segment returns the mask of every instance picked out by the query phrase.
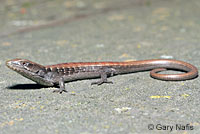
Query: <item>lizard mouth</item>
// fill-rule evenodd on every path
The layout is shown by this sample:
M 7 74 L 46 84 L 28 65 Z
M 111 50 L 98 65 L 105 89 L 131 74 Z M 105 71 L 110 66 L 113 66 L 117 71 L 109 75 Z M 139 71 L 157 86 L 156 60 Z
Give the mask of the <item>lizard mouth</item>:
M 7 60 L 9 61 L 6 61 L 6 66 L 11 69 L 16 71 L 20 70 L 20 68 L 19 70 L 20 66 L 19 62 L 18 62 L 14 60 L 15 61 L 11 60 Z
M 14 69 L 13 65 L 11 60 L 7 61 L 6 62 L 6 66 L 11 69 Z

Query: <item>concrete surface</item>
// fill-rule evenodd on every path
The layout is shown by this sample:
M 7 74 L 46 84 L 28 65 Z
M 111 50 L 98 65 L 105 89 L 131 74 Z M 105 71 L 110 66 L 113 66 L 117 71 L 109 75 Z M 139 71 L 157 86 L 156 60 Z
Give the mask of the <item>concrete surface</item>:
M 0 35 L 10 34 L 8 36 L 0 39 L 0 68 L 1 72 L 0 79 L 0 134 L 23 134 L 48 133 L 95 134 L 93 133 L 102 134 L 107 133 L 111 134 L 164 133 L 200 133 L 200 82 L 198 78 L 192 80 L 177 82 L 169 82 L 156 80 L 149 77 L 149 72 L 143 72 L 117 76 L 110 78 L 115 84 L 104 84 L 100 86 L 91 86 L 90 83 L 96 80 L 84 80 L 65 84 L 69 93 L 57 94 L 51 92 L 56 88 L 44 88 L 8 69 L 5 65 L 5 61 L 14 58 L 25 58 L 39 63 L 45 65 L 65 62 L 96 61 L 116 61 L 171 58 L 185 61 L 195 65 L 198 69 L 200 66 L 200 25 L 199 21 L 200 15 L 200 0 L 124 0 L 123 1 L 117 0 L 84 0 L 66 1 L 62 0 L 50 1 L 45 0 L 41 1 L 32 1 L 28 2 L 9 0 L 1 3 L 0 8 Z M 27 28 L 50 23 L 55 20 L 64 20 L 63 23 L 54 23 L 48 27 L 44 26 L 23 31 L 17 31 L 20 29 Z M 151 128 L 153 124 L 155 130 L 149 130 L 148 126 Z M 172 132 L 169 127 L 173 127 Z M 72 17 L 77 15 L 81 17 Z

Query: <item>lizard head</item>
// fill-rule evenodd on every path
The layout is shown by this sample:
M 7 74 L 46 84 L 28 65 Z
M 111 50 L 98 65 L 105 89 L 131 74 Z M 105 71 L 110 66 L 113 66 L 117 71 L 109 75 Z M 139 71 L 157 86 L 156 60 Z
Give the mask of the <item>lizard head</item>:
M 48 81 L 44 79 L 45 71 L 45 67 L 41 65 L 28 60 L 22 59 L 11 59 L 13 60 L 8 60 L 6 63 L 7 67 L 15 71 L 23 76 L 36 82 L 42 85 L 46 85 L 48 86 L 53 84 Z
M 39 70 L 43 68 L 43 66 L 28 60 L 22 59 L 15 59 L 11 60 L 8 60 L 6 63 L 7 66 L 11 69 L 19 73 L 21 72 L 25 73 L 23 72 L 36 73 L 39 71 Z

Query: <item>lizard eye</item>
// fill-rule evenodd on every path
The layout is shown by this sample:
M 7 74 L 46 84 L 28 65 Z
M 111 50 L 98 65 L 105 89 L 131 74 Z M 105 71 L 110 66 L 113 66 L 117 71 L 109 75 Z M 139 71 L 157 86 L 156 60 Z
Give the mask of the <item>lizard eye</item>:
M 27 67 L 28 65 L 29 67 L 29 63 L 27 62 L 23 62 L 23 64 L 22 62 L 23 66 Z
M 22 64 L 24 69 L 25 68 L 26 70 L 30 70 L 32 66 L 32 64 L 28 62 L 23 62 Z

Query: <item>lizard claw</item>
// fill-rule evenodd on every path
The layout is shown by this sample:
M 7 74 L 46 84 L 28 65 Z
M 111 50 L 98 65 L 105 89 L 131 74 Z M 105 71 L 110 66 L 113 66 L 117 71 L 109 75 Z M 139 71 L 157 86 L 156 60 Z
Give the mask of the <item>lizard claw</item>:
M 58 93 L 62 94 L 64 92 L 69 92 L 67 90 L 63 89 L 57 89 L 59 90 L 54 90 L 53 93 Z
M 113 84 L 113 82 L 112 81 L 108 81 L 98 80 L 100 81 L 92 82 L 91 85 L 96 85 L 94 84 L 100 85 L 104 83 L 108 83 Z

